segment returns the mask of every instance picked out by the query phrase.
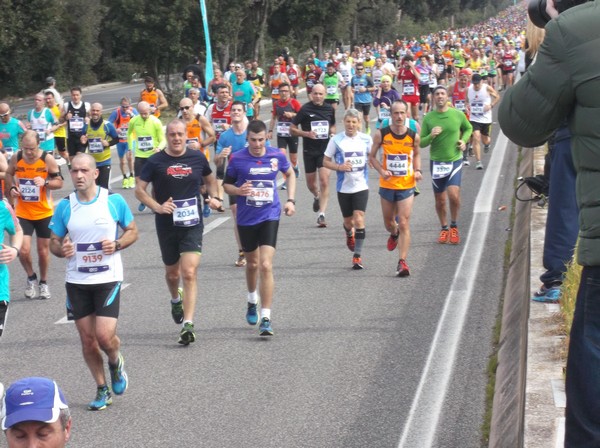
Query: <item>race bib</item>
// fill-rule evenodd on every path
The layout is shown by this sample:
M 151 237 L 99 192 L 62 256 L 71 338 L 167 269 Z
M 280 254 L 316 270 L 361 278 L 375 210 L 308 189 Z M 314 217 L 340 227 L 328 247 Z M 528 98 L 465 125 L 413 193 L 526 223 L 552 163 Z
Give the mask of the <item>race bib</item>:
M 430 80 L 430 76 L 429 73 L 424 73 L 420 75 L 420 80 L 421 84 L 428 84 Z
M 277 95 L 279 94 L 279 90 L 278 88 L 274 88 L 273 90 L 272 88 L 271 94 L 273 95 Z
M 191 145 L 195 143 L 199 143 L 199 139 L 197 138 L 189 138 L 187 139 L 186 140 L 186 147 L 191 149 Z
M 434 161 L 432 169 L 432 179 L 440 179 L 449 176 L 452 171 L 453 167 L 453 162 L 440 162 Z
M 457 110 L 464 112 L 465 110 L 465 101 L 463 100 L 457 100 L 459 101 L 455 101 L 454 106 Z
M 104 147 L 102 143 L 102 139 L 100 138 L 92 138 L 88 139 L 88 144 L 89 152 L 93 154 L 97 154 L 102 152 L 104 151 Z
M 109 270 L 109 266 L 106 259 L 107 258 L 102 251 L 102 242 L 98 242 L 94 243 L 76 243 L 76 263 L 78 272 L 92 273 L 103 272 Z
M 153 139 L 150 135 L 145 137 L 138 137 L 137 141 L 138 145 L 138 149 L 142 151 L 148 151 L 153 149 L 154 148 Z
M 290 129 L 291 127 L 291 122 L 277 122 L 277 135 L 281 137 L 290 137 L 291 135 Z
M 80 117 L 73 117 L 69 119 L 69 130 L 73 132 L 82 132 L 84 125 L 84 118 Z
M 290 81 L 295 81 L 297 79 L 297 75 L 292 73 L 288 74 L 288 77 Z
M 181 227 L 190 227 L 199 224 L 200 218 L 198 208 L 198 198 L 189 198 L 191 199 L 175 200 L 172 201 L 177 207 L 173 213 L 173 225 Z
M 127 139 L 128 125 L 128 124 L 117 129 L 118 137 L 122 140 Z
M 326 91 L 327 95 L 335 95 L 337 91 L 337 87 L 335 86 L 329 85 L 328 87 L 327 85 Z
M 314 81 L 313 79 L 309 79 L 306 81 L 306 85 L 311 88 L 314 87 L 315 82 Z
M 484 113 L 484 104 L 481 102 L 475 102 L 471 103 L 471 113 L 474 115 L 483 115 Z
M 33 179 L 23 179 L 19 179 L 19 189 L 21 200 L 25 202 L 39 202 L 40 198 L 40 187 L 35 184 Z
M 355 89 L 355 93 L 360 93 L 361 86 L 362 87 L 366 87 L 363 83 L 359 83 L 355 86 L 354 91 Z
M 414 95 L 415 93 L 415 87 L 413 83 L 412 82 L 408 82 L 403 84 L 403 94 L 406 95 Z
M 316 134 L 316 138 L 319 139 L 328 139 L 329 137 L 329 122 L 325 120 L 323 121 L 311 121 L 311 131 L 312 131 Z
M 399 177 L 408 175 L 408 154 L 386 154 L 385 156 L 386 168 L 394 177 Z
M 350 162 L 352 166 L 352 172 L 360 171 L 364 170 L 366 166 L 366 155 L 364 152 L 356 151 L 351 152 L 344 152 L 344 160 Z
M 274 181 L 270 180 L 251 180 L 252 186 L 250 193 L 250 195 L 246 197 L 246 205 L 254 207 L 261 207 L 272 204 L 275 191 L 274 186 Z
M 379 110 L 379 120 L 382 121 L 391 117 L 390 110 L 389 108 L 380 107 Z
M 38 134 L 39 140 L 40 142 L 44 142 L 46 139 L 46 133 L 44 128 L 31 128 Z
M 217 118 L 212 120 L 212 122 L 215 132 L 220 133 L 224 132 L 225 130 L 225 125 L 227 124 L 227 120 L 223 118 Z

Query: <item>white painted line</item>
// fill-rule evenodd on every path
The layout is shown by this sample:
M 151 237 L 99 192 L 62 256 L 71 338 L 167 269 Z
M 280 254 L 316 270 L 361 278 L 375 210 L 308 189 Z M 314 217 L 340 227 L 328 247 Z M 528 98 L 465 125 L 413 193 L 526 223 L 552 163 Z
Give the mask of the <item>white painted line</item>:
M 550 313 L 556 313 L 560 312 L 560 305 L 556 303 L 548 303 L 550 304 L 546 304 L 547 310 Z
M 560 379 L 552 379 L 551 382 L 554 401 L 556 408 L 566 408 L 566 399 L 565 384 L 564 380 Z
M 565 419 L 566 418 L 562 417 L 561 418 L 557 418 L 555 421 L 556 429 L 556 433 L 555 448 L 563 448 L 564 446 L 565 432 Z
M 66 316 L 63 317 L 54 323 L 57 324 L 73 324 L 75 323 L 74 320 L 69 321 Z M 121 287 L 121 291 L 122 291 L 132 284 L 128 283 L 123 283 Z
M 205 235 L 225 222 L 231 218 L 229 217 L 220 217 L 212 221 L 204 227 L 204 230 L 203 235 Z M 215 213 L 215 211 L 212 212 Z
M 433 445 L 443 404 L 453 372 L 455 360 L 468 309 L 472 298 L 473 288 L 484 249 L 488 229 L 494 208 L 493 203 L 497 185 L 508 143 L 506 136 L 500 131 L 475 202 L 473 218 L 466 236 L 466 241 L 454 277 L 450 290 L 445 300 L 444 306 L 430 349 L 423 372 L 398 444 L 398 448 L 425 448 Z

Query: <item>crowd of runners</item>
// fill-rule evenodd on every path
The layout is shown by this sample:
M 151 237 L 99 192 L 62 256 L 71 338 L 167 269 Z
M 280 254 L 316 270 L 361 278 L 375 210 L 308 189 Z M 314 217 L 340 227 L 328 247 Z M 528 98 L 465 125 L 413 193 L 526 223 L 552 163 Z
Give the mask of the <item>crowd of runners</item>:
M 19 258 L 25 275 L 23 295 L 30 299 L 51 299 L 47 276 L 52 254 L 67 259 L 66 292 L 69 318 L 75 319 L 87 364 L 99 389 L 89 409 L 102 410 L 112 403 L 112 393 L 122 394 L 129 384 L 116 330 L 123 268 L 119 252 L 137 241 L 138 233 L 130 207 L 110 181 L 113 153 L 118 156 L 123 189 L 135 189 L 139 213 L 149 208 L 155 215 L 156 233 L 164 266 L 173 322 L 181 326 L 177 341 L 185 346 L 196 341 L 193 322 L 197 292 L 197 276 L 202 250 L 203 220 L 230 207 L 235 222 L 234 235 L 238 251 L 232 265 L 246 268 L 247 300 L 246 321 L 259 327 L 260 336 L 273 336 L 271 317 L 274 284 L 273 263 L 280 215 L 306 212 L 295 208 L 296 182 L 301 173 L 312 196 L 317 228 L 327 228 L 331 171 L 335 171 L 335 188 L 343 219 L 344 241 L 352 255 L 351 269 L 364 270 L 362 251 L 366 236 L 365 217 L 369 195 L 369 169 L 378 173 L 381 214 L 388 236 L 387 249 L 398 253 L 395 275 L 409 277 L 410 217 L 419 182 L 431 178 L 440 228 L 434 239 L 441 244 L 459 244 L 460 189 L 462 170 L 474 163 L 473 170 L 483 170 L 482 154 L 491 151 L 492 111 L 500 99 L 500 91 L 512 85 L 524 62 L 526 11 L 521 7 L 514 7 L 478 26 L 387 42 L 361 45 L 345 50 L 339 48 L 298 61 L 286 53 L 271 60 L 265 70 L 254 60 L 231 62 L 204 87 L 194 66 L 184 73 L 184 97 L 178 102 L 178 118 L 164 124 L 160 117 L 171 105 L 149 76 L 138 98 L 122 98 L 117 109 L 105 117 L 102 104 L 85 102 L 80 87 L 70 89 L 70 101 L 64 101 L 50 77 L 23 121 L 11 116 L 11 105 L 0 101 L 0 171 L 4 201 L 0 202 L 0 276 L 0 336 L 3 330 L 10 299 L 7 263 Z M 266 123 L 258 119 L 262 100 L 271 99 L 271 119 Z M 51 192 L 72 185 L 75 191 L 55 205 Z M 112 391 L 104 375 L 102 353 L 108 357 Z M 429 147 L 430 166 L 422 166 L 421 151 Z M 304 87 L 310 99 L 303 105 L 297 100 Z M 336 122 L 336 110 L 343 111 L 342 123 Z M 285 191 L 280 203 L 278 188 Z M 11 242 L 3 242 L 7 231 Z

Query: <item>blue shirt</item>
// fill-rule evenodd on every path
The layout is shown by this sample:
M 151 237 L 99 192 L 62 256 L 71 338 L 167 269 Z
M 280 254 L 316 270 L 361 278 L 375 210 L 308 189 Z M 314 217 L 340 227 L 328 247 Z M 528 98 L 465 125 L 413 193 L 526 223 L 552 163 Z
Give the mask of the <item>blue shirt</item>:
M 2 140 L 3 150 L 10 152 L 16 152 L 19 148 L 19 136 L 25 132 L 25 129 L 23 125 L 20 121 L 13 117 L 6 123 L 0 122 L 0 140 Z
M 235 152 L 239 151 L 247 146 L 247 131 L 245 131 L 241 134 L 236 134 L 233 129 L 234 128 L 230 128 L 222 133 L 217 143 L 216 154 L 220 154 L 224 148 L 231 146 L 231 155 Z
M 360 87 L 370 88 L 368 87 L 374 87 L 374 84 L 371 78 L 365 74 L 361 76 L 356 75 L 352 77 L 351 82 L 352 89 L 354 90 L 354 102 L 360 104 L 370 104 L 373 100 L 371 92 L 367 91 L 363 92 L 357 92 Z
M 16 227 L 15 223 L 17 218 L 13 214 L 7 205 L 5 201 L 0 201 L 0 244 L 4 244 L 4 240 L 5 232 L 7 232 L 11 235 L 14 235 L 16 231 Z M 0 301 L 10 301 L 9 274 L 9 269 L 7 264 L 0 264 Z

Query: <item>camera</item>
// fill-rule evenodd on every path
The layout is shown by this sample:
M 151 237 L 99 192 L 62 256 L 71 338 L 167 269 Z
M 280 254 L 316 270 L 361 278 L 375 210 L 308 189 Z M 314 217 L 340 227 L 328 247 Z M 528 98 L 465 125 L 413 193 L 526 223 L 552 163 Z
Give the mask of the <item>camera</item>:
M 530 19 L 534 25 L 540 28 L 544 28 L 547 23 L 551 20 L 546 11 L 547 0 L 530 0 L 528 6 L 528 14 Z M 555 6 L 559 13 L 561 13 L 570 8 L 587 2 L 589 0 L 554 0 Z

